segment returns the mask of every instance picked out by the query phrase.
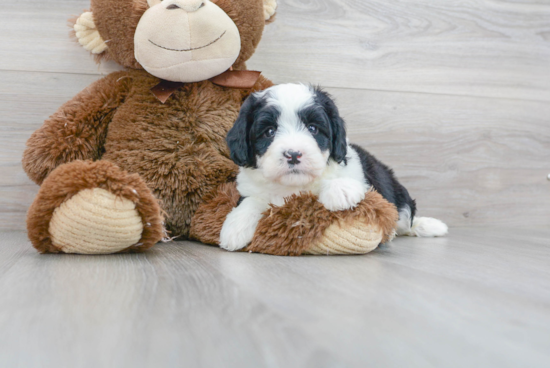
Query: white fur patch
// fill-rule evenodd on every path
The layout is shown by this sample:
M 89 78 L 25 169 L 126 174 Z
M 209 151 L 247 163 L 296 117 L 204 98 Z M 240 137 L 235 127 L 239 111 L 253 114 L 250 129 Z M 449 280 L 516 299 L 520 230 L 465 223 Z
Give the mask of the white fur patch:
M 414 217 L 411 227 L 411 211 L 408 205 L 399 210 L 399 217 L 397 231 L 397 235 L 402 236 L 431 237 L 438 237 L 448 235 L 448 226 L 440 220 L 428 217 Z
M 232 251 L 240 250 L 245 247 L 251 242 L 260 219 L 262 218 L 262 214 L 268 207 L 268 203 L 259 200 L 255 198 L 250 197 L 244 199 L 240 205 L 232 210 L 227 217 L 222 227 L 220 235 L 220 247 L 227 250 Z
M 285 120 L 294 120 L 298 117 L 294 116 L 299 110 L 309 106 L 314 103 L 314 95 L 311 87 L 301 84 L 281 84 L 269 88 L 269 89 L 259 93 L 256 95 L 261 96 L 267 94 L 267 98 L 268 104 L 278 106 Z
M 257 158 L 257 162 L 258 168 L 267 179 L 288 186 L 302 186 L 306 185 L 316 177 L 322 175 L 327 163 L 329 152 L 321 152 L 314 138 L 307 132 L 302 130 L 296 129 L 292 132 L 292 128 L 281 124 L 273 141 L 263 156 Z M 288 151 L 295 151 L 301 153 L 300 164 L 292 168 L 290 167 L 284 155 Z
M 336 211 L 350 209 L 356 207 L 360 201 L 364 199 L 366 193 L 364 184 L 356 180 L 349 178 L 339 178 L 335 179 L 323 181 L 321 185 L 321 190 L 319 194 L 319 200 L 329 211 Z
M 439 237 L 444 236 L 448 234 L 448 226 L 440 220 L 434 218 L 426 217 L 415 217 L 413 220 L 413 224 L 411 230 L 414 235 L 420 237 Z

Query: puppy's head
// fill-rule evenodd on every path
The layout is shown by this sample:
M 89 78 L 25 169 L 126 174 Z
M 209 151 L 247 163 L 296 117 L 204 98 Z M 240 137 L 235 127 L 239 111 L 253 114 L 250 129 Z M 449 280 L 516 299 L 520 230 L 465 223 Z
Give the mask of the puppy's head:
M 235 124 L 228 134 L 227 139 L 233 161 L 241 167 L 259 169 L 266 179 L 290 186 L 304 186 L 322 174 L 330 158 L 338 163 L 345 161 L 347 144 L 344 122 L 339 115 L 338 110 L 329 95 L 318 88 L 297 84 L 282 84 L 252 95 L 245 101 Z

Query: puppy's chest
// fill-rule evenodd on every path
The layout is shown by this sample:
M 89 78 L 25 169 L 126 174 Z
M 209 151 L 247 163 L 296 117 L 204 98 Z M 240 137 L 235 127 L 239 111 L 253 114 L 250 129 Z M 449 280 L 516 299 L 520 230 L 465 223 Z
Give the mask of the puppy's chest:
M 351 179 L 366 183 L 365 179 L 362 172 L 355 170 L 353 162 L 352 165 L 341 165 L 334 163 L 329 164 L 321 176 L 312 181 L 310 184 L 298 187 L 294 187 L 284 186 L 278 183 L 269 194 L 270 203 L 272 203 L 279 206 L 284 204 L 284 199 L 289 197 L 294 194 L 298 195 L 305 192 L 310 193 L 318 197 L 323 189 L 323 183 L 336 179 Z
M 302 193 L 311 193 L 316 196 L 320 195 L 321 189 L 321 180 L 316 180 L 316 181 L 307 186 L 297 187 L 291 187 L 279 185 L 268 192 L 265 198 L 268 202 L 278 206 L 284 205 L 285 198 L 287 198 L 293 195 L 299 195 Z
M 337 179 L 351 179 L 363 183 L 365 192 L 367 191 L 370 185 L 367 180 L 362 169 L 361 163 L 355 151 L 351 147 L 348 151 L 347 164 L 338 164 L 332 161 L 328 164 L 322 175 L 315 179 L 309 184 L 301 186 L 288 186 L 275 182 L 270 181 L 265 179 L 259 170 L 253 170 L 249 169 L 240 172 L 237 179 L 237 187 L 241 195 L 245 197 L 254 197 L 275 205 L 279 206 L 283 205 L 285 199 L 295 194 L 308 193 L 319 196 L 326 182 Z

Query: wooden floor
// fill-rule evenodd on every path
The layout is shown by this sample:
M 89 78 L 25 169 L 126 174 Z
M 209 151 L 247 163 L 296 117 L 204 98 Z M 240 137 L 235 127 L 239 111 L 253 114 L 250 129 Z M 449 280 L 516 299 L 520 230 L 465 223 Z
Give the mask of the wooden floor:
M 0 367 L 262 367 L 549 367 L 550 354 L 550 230 L 487 230 L 462 228 L 453 230 L 448 238 L 432 239 L 400 238 L 366 256 L 310 257 L 278 257 L 244 253 L 230 253 L 213 247 L 187 242 L 160 244 L 145 254 L 105 256 L 41 255 L 32 250 L 24 232 L 3 232 L 0 238 Z

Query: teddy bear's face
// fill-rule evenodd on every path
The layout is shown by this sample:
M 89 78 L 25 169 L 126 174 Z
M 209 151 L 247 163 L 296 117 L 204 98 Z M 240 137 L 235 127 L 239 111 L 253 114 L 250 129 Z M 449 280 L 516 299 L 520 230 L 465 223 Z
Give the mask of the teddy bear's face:
M 261 38 L 265 23 L 272 20 L 277 4 L 276 0 L 91 0 L 91 11 L 83 14 L 77 19 L 74 28 L 79 43 L 96 56 L 98 60 L 113 60 L 126 67 L 146 70 L 153 75 L 163 79 L 179 82 L 194 82 L 209 79 L 222 73 L 232 66 L 237 70 L 245 67 L 245 61 L 251 57 Z
M 239 56 L 241 48 L 241 39 L 239 31 L 235 23 L 220 7 L 208 0 L 148 0 L 151 6 L 142 16 L 137 26 L 134 38 L 135 57 L 144 69 L 154 76 L 171 81 L 182 82 L 195 82 L 204 80 L 220 74 L 230 68 Z

